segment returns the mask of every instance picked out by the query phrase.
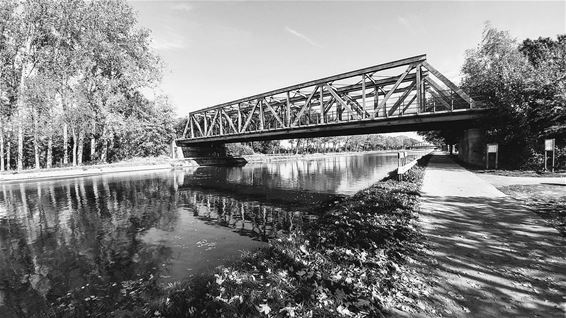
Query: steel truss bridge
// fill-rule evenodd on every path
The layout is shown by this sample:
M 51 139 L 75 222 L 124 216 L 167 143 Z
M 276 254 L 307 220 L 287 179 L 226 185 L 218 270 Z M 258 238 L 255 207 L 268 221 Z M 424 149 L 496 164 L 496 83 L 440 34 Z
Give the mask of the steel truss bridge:
M 449 127 L 466 127 L 486 115 L 487 111 L 426 61 L 426 54 L 412 57 L 303 83 L 244 98 L 195 111 L 190 113 L 182 137 L 176 141 L 178 146 L 200 146 L 236 142 L 377 133 L 439 129 Z

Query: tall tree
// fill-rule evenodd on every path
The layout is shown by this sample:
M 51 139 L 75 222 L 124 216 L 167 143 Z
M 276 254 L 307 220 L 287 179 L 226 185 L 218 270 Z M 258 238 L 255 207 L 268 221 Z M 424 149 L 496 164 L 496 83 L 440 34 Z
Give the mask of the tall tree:
M 488 138 L 499 143 L 503 163 L 516 168 L 523 164 L 537 152 L 544 137 L 554 137 L 563 142 L 566 123 L 565 101 L 566 91 L 565 61 L 566 41 L 563 35 L 555 41 L 551 39 L 525 40 L 521 45 L 507 33 L 486 25 L 482 41 L 476 49 L 469 50 L 462 71 L 464 76 L 462 85 L 472 96 L 478 96 L 481 101 L 494 108 L 497 113 L 486 126 Z
M 72 139 L 73 164 L 81 164 L 86 140 L 90 141 L 90 155 L 83 156 L 92 161 L 98 160 L 107 161 L 125 158 L 138 154 L 160 154 L 165 152 L 173 135 L 174 115 L 170 106 L 154 89 L 161 77 L 161 63 L 150 47 L 150 32 L 138 26 L 135 13 L 125 0 L 90 1 L 86 0 L 31 0 L 25 1 L 7 0 L 0 3 L 0 115 L 0 162 L 4 163 L 4 152 L 9 157 L 12 132 L 6 128 L 13 125 L 17 142 L 17 166 L 19 170 L 31 166 L 39 168 L 46 143 L 47 149 L 46 167 L 51 167 L 55 154 L 62 154 L 63 165 L 69 162 L 68 143 Z M 140 142 L 139 136 L 151 137 L 154 142 Z M 134 150 L 130 153 L 115 151 L 117 147 Z M 63 145 L 53 145 L 60 138 Z M 165 149 L 160 143 L 166 140 Z

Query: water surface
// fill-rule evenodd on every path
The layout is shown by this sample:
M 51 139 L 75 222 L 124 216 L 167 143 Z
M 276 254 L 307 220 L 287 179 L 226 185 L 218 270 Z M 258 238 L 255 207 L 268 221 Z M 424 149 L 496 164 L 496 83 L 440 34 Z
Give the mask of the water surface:
M 397 166 L 397 155 L 362 154 L 247 165 L 243 167 L 203 167 L 180 170 L 124 173 L 64 179 L 0 184 L 0 317 L 23 316 L 43 311 L 50 302 L 74 289 L 82 288 L 95 279 L 116 283 L 148 277 L 157 277 L 164 283 L 208 270 L 239 256 L 243 250 L 249 250 L 263 245 L 267 239 L 280 231 L 292 231 L 306 222 L 317 222 L 309 214 L 317 206 L 340 195 L 350 195 L 376 182 Z

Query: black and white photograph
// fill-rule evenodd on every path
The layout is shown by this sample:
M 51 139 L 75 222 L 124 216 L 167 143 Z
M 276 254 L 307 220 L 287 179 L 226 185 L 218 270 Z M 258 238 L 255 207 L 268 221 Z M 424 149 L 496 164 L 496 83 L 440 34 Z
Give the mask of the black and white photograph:
M 566 1 L 298 0 L 199 0 L 0 0 L 0 318 L 216 318 L 566 318 Z

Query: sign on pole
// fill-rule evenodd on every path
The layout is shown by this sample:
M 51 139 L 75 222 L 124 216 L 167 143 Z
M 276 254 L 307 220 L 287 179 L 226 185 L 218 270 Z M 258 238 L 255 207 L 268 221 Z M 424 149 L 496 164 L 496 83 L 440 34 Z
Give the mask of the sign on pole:
M 552 152 L 552 172 L 554 172 L 555 160 L 555 139 L 545 139 L 544 164 L 544 169 L 548 171 L 548 165 L 547 152 Z
M 489 169 L 490 154 L 495 154 L 495 169 L 499 168 L 498 167 L 498 144 L 496 143 L 492 143 L 494 144 L 487 144 L 486 151 L 486 159 L 485 163 L 486 165 L 486 169 Z

